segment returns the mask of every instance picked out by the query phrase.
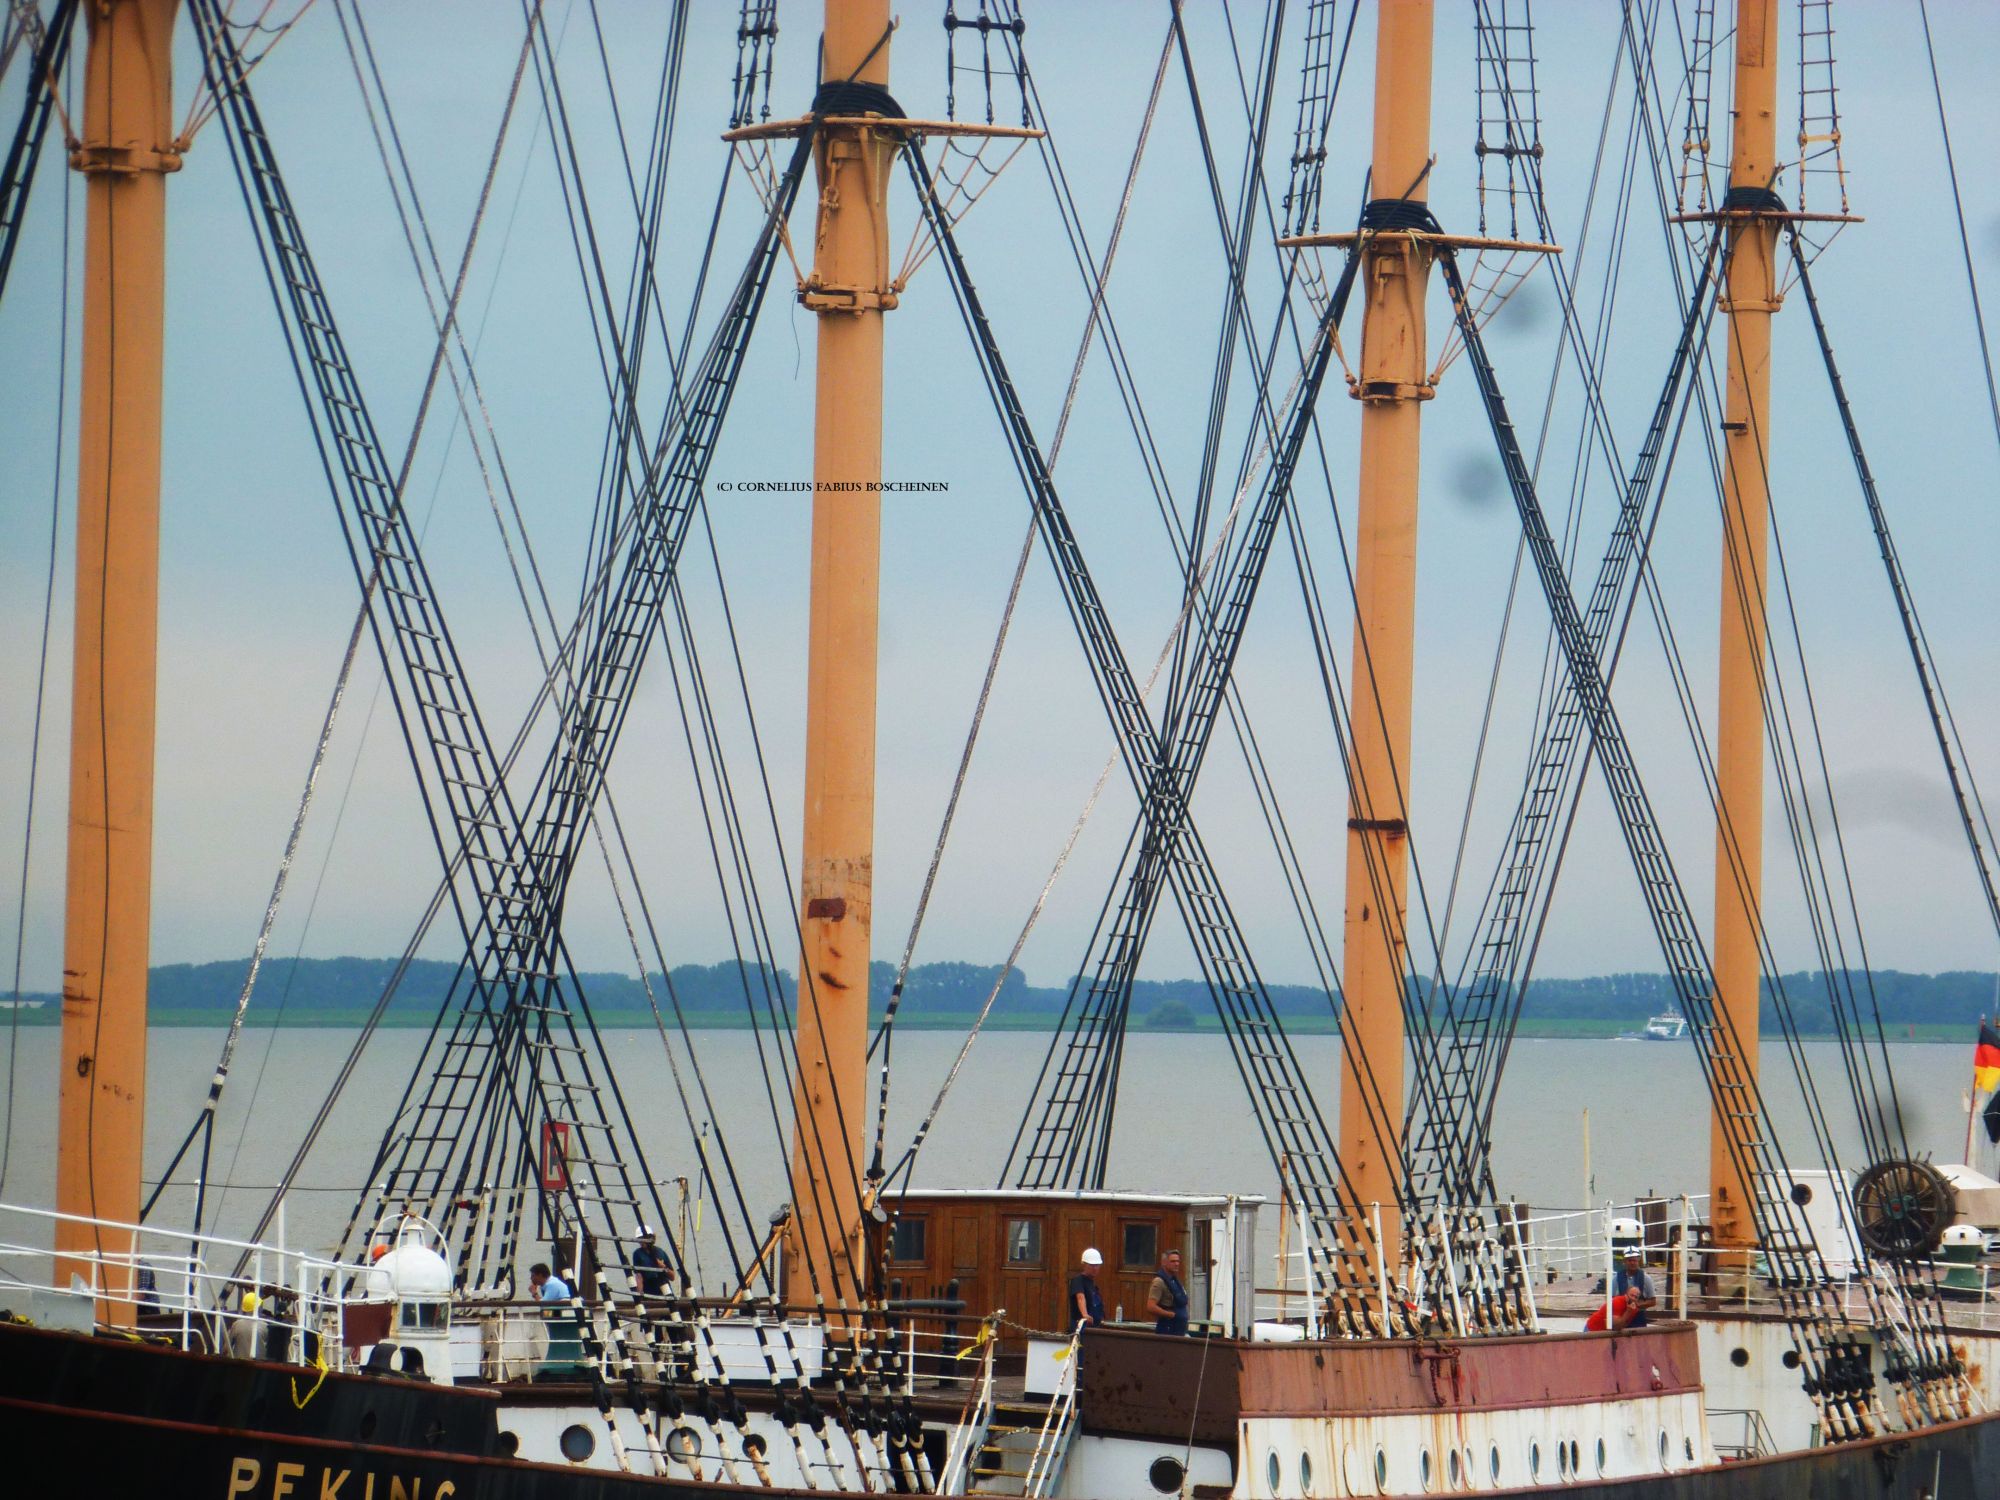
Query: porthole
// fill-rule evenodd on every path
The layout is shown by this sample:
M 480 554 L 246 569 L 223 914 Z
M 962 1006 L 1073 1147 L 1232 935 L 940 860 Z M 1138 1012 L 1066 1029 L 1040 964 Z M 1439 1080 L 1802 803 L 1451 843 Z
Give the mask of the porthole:
M 1499 1446 L 1495 1444 L 1490 1447 L 1489 1458 L 1489 1471 L 1491 1480 L 1497 1487 L 1501 1478 L 1501 1456 Z
M 1154 1460 L 1148 1470 L 1149 1482 L 1155 1491 L 1162 1494 L 1179 1494 L 1185 1477 L 1185 1470 L 1179 1459 L 1163 1455 Z
M 512 1458 L 518 1455 L 519 1447 L 519 1437 L 517 1433 L 502 1428 L 497 1434 L 495 1448 L 496 1456 L 503 1458 Z
M 1280 1460 L 1274 1449 L 1268 1455 L 1266 1468 L 1269 1489 L 1273 1495 L 1277 1494 L 1281 1486 L 1282 1472 Z
M 1695 1461 L 1695 1451 L 1691 1436 L 1684 1437 L 1684 1449 L 1687 1462 L 1692 1465 Z
M 768 1451 L 768 1442 L 763 1435 L 753 1432 L 745 1435 L 742 1440 L 742 1448 L 745 1455 L 754 1462 L 764 1459 Z
M 1477 1469 L 1473 1449 L 1468 1446 L 1463 1451 L 1463 1475 L 1464 1487 L 1471 1488 L 1475 1486 Z
M 1458 1451 L 1454 1449 L 1448 1452 L 1447 1459 L 1447 1479 L 1450 1488 L 1455 1490 L 1461 1487 L 1462 1477 L 1462 1469 Z
M 1559 1440 L 1556 1446 L 1557 1456 L 1558 1478 L 1567 1481 L 1570 1476 L 1570 1470 L 1568 1448 L 1566 1443 Z
M 1432 1453 L 1428 1448 L 1424 1448 L 1421 1453 L 1420 1462 L 1420 1477 L 1423 1489 L 1427 1492 L 1432 1490 L 1434 1482 Z
M 1746 1367 L 1750 1361 L 1750 1354 L 1746 1347 L 1738 1346 L 1732 1349 L 1729 1357 L 1732 1365 L 1739 1368 Z
M 1604 1439 L 1600 1435 L 1595 1444 L 1595 1460 L 1597 1473 L 1601 1476 L 1605 1472 L 1607 1456 L 1606 1444 Z
M 564 1428 L 559 1439 L 559 1447 L 563 1457 L 574 1463 L 580 1464 L 588 1461 L 594 1453 L 596 1444 L 595 1436 L 586 1428 L 578 1424 L 573 1424 Z
M 1800 1367 L 1801 1359 L 1799 1352 L 1795 1349 L 1786 1349 L 1781 1356 L 1781 1362 L 1786 1369 L 1794 1370 Z
M 1528 1451 L 1528 1459 L 1529 1477 L 1531 1482 L 1538 1481 L 1541 1457 L 1539 1443 L 1531 1440 Z
M 1568 1442 L 1569 1465 L 1572 1475 L 1580 1476 L 1581 1470 L 1581 1454 L 1580 1445 L 1576 1439 L 1572 1438 Z
M 1312 1493 L 1312 1467 L 1309 1455 L 1302 1452 L 1299 1461 L 1299 1467 L 1300 1487 L 1303 1494 L 1309 1497 Z
M 1663 1429 L 1659 1431 L 1657 1447 L 1660 1465 L 1665 1470 L 1671 1468 L 1669 1441 L 1667 1432 Z
M 1791 1186 L 1790 1195 L 1792 1202 L 1802 1207 L 1811 1203 L 1814 1195 L 1813 1189 L 1809 1184 L 1802 1182 L 1796 1182 Z
M 692 1427 L 677 1426 L 668 1433 L 664 1441 L 664 1448 L 669 1456 L 690 1465 L 699 1454 L 701 1446 L 700 1437 Z
M 1378 1445 L 1375 1450 L 1374 1459 L 1374 1469 L 1377 1491 L 1386 1490 L 1388 1482 L 1388 1464 L 1385 1447 Z

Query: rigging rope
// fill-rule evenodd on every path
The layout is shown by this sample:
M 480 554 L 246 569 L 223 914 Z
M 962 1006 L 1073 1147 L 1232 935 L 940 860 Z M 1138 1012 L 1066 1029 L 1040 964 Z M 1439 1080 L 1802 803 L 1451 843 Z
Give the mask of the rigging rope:
M 1163 475 L 1142 406 L 1136 404 L 1130 375 L 1114 320 L 1108 310 L 1104 322 L 1107 345 L 1112 354 L 1112 372 L 1146 464 L 1146 471 L 1171 539 L 1176 535 Z M 1049 140 L 1042 143 L 1043 160 L 1055 191 L 1064 226 L 1080 271 L 1089 282 L 1089 256 L 1060 154 Z M 1231 704 L 1231 723 L 1255 764 L 1254 739 L 1235 702 Z M 1324 449 L 1316 430 L 1314 436 L 1323 478 L 1328 470 Z M 1264 197 L 1266 217 L 1276 221 L 1267 192 Z M 1035 87 L 1032 72 L 1028 76 L 1031 96 Z M 1303 912 L 1310 902 L 1299 902 L 1294 901 Z
M 1988 339 L 1950 133 L 1928 14 L 1927 0 L 1919 0 L 1918 7 L 1931 79 L 1964 264 L 1996 439 L 2000 442 L 2000 385 L 1996 385 L 1994 364 Z
M 199 1234 L 206 1186 L 207 1144 L 228 1074 L 314 796 L 382 574 L 382 560 L 378 557 L 363 587 L 361 601 L 334 686 L 244 980 L 201 1113 L 173 1161 L 177 1164 L 197 1130 L 204 1136 L 202 1174 L 198 1180 L 194 1227 Z M 399 494 L 404 489 L 428 412 L 429 403 L 449 348 L 449 332 L 456 329 L 457 311 L 528 60 L 529 37 L 524 37 L 466 242 L 465 251 L 437 331 L 435 350 L 395 487 Z M 171 1165 L 147 1205 L 148 1211 L 173 1173 Z
M 35 701 L 30 723 L 27 790 L 24 802 L 21 871 L 16 914 L 12 993 L 8 1030 L 7 1095 L 0 1132 L 0 1194 L 10 1166 L 20 1019 L 22 1008 L 22 976 L 43 713 L 45 704 L 62 509 L 63 460 L 67 433 L 67 381 L 71 293 L 70 249 L 72 206 L 71 173 L 63 173 L 60 286 L 57 323 L 56 412 L 48 546 L 44 585 L 44 601 L 37 658 Z
M 1798 236 L 1791 237 L 1798 274 L 1878 547 L 1885 568 L 1944 767 L 1996 933 L 2000 937 L 2000 897 L 1986 854 L 1994 845 L 1994 834 L 1930 646 L 1863 448 Z
M 59 0 L 44 28 L 34 5 L 26 5 L 17 28 L 15 13 L 10 11 L 6 40 L 10 49 L 31 35 L 37 39 L 30 56 L 21 116 L 0 169 L 0 297 L 4 292 L 52 115 L 60 110 L 58 75 L 66 70 L 79 0 Z M 4 60 L 0 60 L 0 74 L 4 74 Z
M 424 213 L 414 180 L 410 175 L 407 157 L 402 154 L 400 132 L 396 127 L 393 110 L 375 62 L 373 49 L 367 35 L 365 22 L 357 11 L 355 21 L 369 65 L 369 70 L 381 99 L 383 117 L 387 120 L 390 140 L 395 141 L 397 158 L 402 164 L 409 197 L 409 209 L 403 208 L 403 194 L 398 191 L 395 172 L 389 159 L 387 144 L 384 140 L 381 127 L 377 122 L 375 110 L 367 90 L 367 81 L 360 73 L 361 59 L 354 54 L 351 38 L 349 42 L 350 57 L 355 66 L 357 82 L 361 84 L 364 104 L 377 144 L 378 152 L 404 227 L 405 237 L 421 281 L 425 263 L 424 256 L 419 253 L 411 225 L 413 213 L 417 229 L 421 231 L 431 270 L 438 278 L 440 292 L 444 289 L 444 271 L 439 261 L 435 241 Z M 525 719 L 521 731 L 504 764 L 510 766 L 523 742 L 528 728 L 532 724 L 549 688 L 560 677 L 567 680 L 571 648 L 575 645 L 574 631 L 563 641 L 556 661 L 552 662 L 542 642 L 540 626 L 516 557 L 514 545 L 507 532 L 506 521 L 501 512 L 498 498 L 494 493 L 492 475 L 479 444 L 479 434 L 472 427 L 471 414 L 465 404 L 465 391 L 459 386 L 456 369 L 447 368 L 451 374 L 466 432 L 476 458 L 506 558 L 537 654 L 543 664 L 544 680 L 540 697 Z M 529 574 L 533 578 L 536 592 L 551 630 L 560 636 L 561 632 L 553 613 L 553 609 L 533 547 L 528 535 L 498 441 L 470 351 L 466 348 L 462 331 L 453 327 L 458 352 L 465 369 L 465 376 L 479 407 L 481 420 L 487 442 L 492 448 L 494 469 L 498 471 L 512 517 L 520 538 L 521 549 L 526 558 Z M 593 834 L 605 863 L 613 894 L 628 935 L 632 934 L 632 922 L 623 887 L 616 870 L 610 865 L 610 855 L 601 823 L 593 826 Z M 650 978 L 643 958 L 635 944 L 634 949 L 640 980 L 654 1012 L 656 1027 L 664 1025 L 657 1009 L 657 998 L 652 991 Z M 605 805 L 625 856 L 628 872 L 633 871 L 629 848 L 624 845 L 622 825 L 619 821 L 615 800 L 607 787 L 605 794 Z M 702 273 L 704 277 L 715 246 L 715 232 L 712 224 L 702 263 Z M 668 1062 L 678 1088 L 680 1081 L 677 1060 L 668 1048 Z M 732 1258 L 735 1256 L 734 1237 L 724 1219 L 723 1230 Z M 433 301 L 431 314 L 434 321 L 441 329 L 444 325 Z M 724 1161 L 734 1181 L 733 1165 L 724 1146 Z M 429 920 L 428 914 L 412 943 L 420 940 Z M 691 1056 L 691 1063 L 700 1081 L 699 1060 Z M 670 68 L 674 65 L 675 50 L 670 48 L 668 54 Z M 698 296 L 690 305 L 690 320 L 694 315 Z M 663 109 L 665 97 L 673 94 L 673 90 L 663 89 Z M 725 168 L 723 186 L 726 193 L 728 174 Z M 679 35 L 683 27 L 675 26 L 674 34 Z M 673 351 L 669 344 L 668 355 L 672 361 Z M 434 901 L 431 910 L 433 915 L 438 908 Z M 684 1088 L 682 1094 L 684 1109 L 686 1104 Z M 638 895 L 643 903 L 643 891 L 638 891 Z M 711 1184 L 719 1194 L 719 1184 Z M 658 293 L 655 287 L 654 297 L 657 304 Z M 682 15 L 682 8 L 677 8 L 677 16 Z M 429 294 L 427 281 L 425 285 L 427 299 Z M 394 993 L 393 980 L 389 993 Z M 746 1222 L 750 1219 L 745 1208 Z M 599 588 L 604 585 L 600 576 Z M 343 30 L 345 34 L 345 22 L 342 18 Z M 665 963 L 662 957 L 661 962 L 664 971 Z M 720 198 L 718 204 L 718 215 L 720 210 Z
M 1140 768 L 1135 783 L 1141 794 L 1140 822 L 1126 848 L 1138 861 L 1121 867 L 1114 887 L 1128 892 L 1121 905 L 1108 895 L 1089 943 L 1097 958 L 1085 957 L 1030 1098 L 1029 1115 L 1059 1051 L 1065 1054 L 1022 1169 L 1022 1185 L 1043 1186 L 1054 1161 L 1059 1175 L 1078 1169 L 1085 1183 L 1100 1183 L 1108 1157 L 1134 972 L 1151 922 L 1176 840 L 1158 841 L 1155 768 Z M 1203 596 L 1212 576 L 1218 589 L 1239 570 L 1227 561 L 1221 574 L 1208 574 L 1191 565 L 1203 551 L 1211 517 L 1236 346 L 1250 321 L 1244 286 L 1258 178 L 1256 170 L 1275 94 L 1277 48 L 1273 36 L 1263 38 L 1257 106 L 1252 106 L 1241 193 L 1233 216 L 1226 202 L 1204 119 L 1185 28 L 1177 6 L 1170 11 L 1170 38 L 1188 82 L 1228 273 L 1222 320 L 1213 365 L 1193 512 L 1183 544 L 1175 542 L 1177 561 L 1184 556 L 1182 617 L 1170 639 L 1171 659 L 1158 733 L 1161 746 L 1178 745 L 1193 654 L 1214 632 L 1208 616 L 1222 605 Z M 1267 426 L 1252 429 L 1234 505 L 1216 534 L 1217 556 L 1226 559 L 1235 524 L 1251 484 L 1259 444 L 1277 441 L 1277 425 L 1266 409 Z M 1247 345 L 1260 382 L 1265 376 L 1253 342 Z M 1185 627 L 1199 609 L 1200 635 Z M 1256 393 L 1261 409 L 1269 406 L 1261 383 Z
M 874 1142 L 870 1154 L 869 1178 L 881 1181 L 890 1081 L 890 1053 L 894 1026 L 921 929 L 991 695 L 1014 614 L 1039 530 L 1031 517 L 1017 560 L 953 783 L 880 1027 L 868 1050 L 871 1057 L 878 1045 L 883 1053 Z M 1110 273 L 1118 251 L 1173 52 L 1173 32 L 1171 25 L 1160 55 L 1103 258 L 1093 280 L 1085 323 L 1050 446 L 1048 468 L 1052 474 L 1058 463 L 1091 348 L 1104 313 Z M 961 1049 L 959 1065 L 991 1010 L 1115 762 L 1115 756 L 1105 766 L 1018 938 Z M 929 1116 L 933 1120 L 959 1064 L 955 1064 Z M 928 1131 L 928 1119 L 919 1127 L 919 1138 Z
M 538 76 L 544 91 L 545 107 L 564 147 L 571 168 L 563 180 L 566 207 L 571 215 L 573 238 L 587 285 L 596 282 L 609 319 L 609 301 L 603 294 L 604 278 L 580 170 L 576 167 L 576 153 L 561 85 L 552 53 L 544 40 L 543 52 L 537 55 Z M 901 114 L 884 92 L 849 80 L 828 85 L 822 92 L 821 104 L 832 107 L 868 109 L 890 114 Z M 789 1034 L 790 1020 L 782 998 L 770 992 L 771 963 L 761 961 L 755 968 L 765 992 L 766 1007 L 774 1012 L 774 1031 Z M 761 933 L 765 951 L 772 951 L 759 903 L 752 896 L 745 901 L 751 909 L 755 929 Z M 767 217 L 777 224 L 781 239 L 784 231 L 776 195 L 766 201 Z M 612 356 L 621 370 L 628 368 L 616 332 L 612 333 Z M 817 1149 L 824 1155 L 818 1120 L 808 1117 L 807 1124 Z M 772 810 L 774 832 L 776 828 L 775 810 L 760 752 L 760 775 L 764 776 L 765 801 Z M 796 1037 L 778 1043 L 781 1070 L 789 1076 L 784 1046 L 796 1046 Z M 769 1063 L 763 1051 L 767 1044 L 762 1026 L 754 1029 L 765 1068 Z M 747 977 L 753 970 L 743 960 L 738 948 L 739 971 Z M 852 1147 L 843 1128 L 840 1146 L 851 1155 Z M 858 1165 L 849 1160 L 849 1174 L 859 1183 Z M 844 1108 L 837 1099 L 833 1110 L 838 1116 Z M 781 869 L 784 865 L 781 839 L 778 844 Z M 794 172 L 804 158 L 795 154 Z M 809 974 L 803 982 L 813 984 Z M 751 1015 L 755 1022 L 754 1000 Z
M 1396 907 L 1387 890 L 1387 874 L 1372 848 L 1367 850 L 1372 903 L 1386 915 L 1380 929 L 1395 963 L 1410 970 L 1411 983 L 1420 983 Z M 1227 251 L 1229 238 L 1213 148 L 1189 52 L 1183 39 L 1182 50 L 1211 200 Z M 1422 207 L 1398 198 L 1365 203 L 1360 224 L 1364 234 L 1420 229 L 1433 222 Z M 1357 1045 L 1345 1049 L 1355 1064 L 1356 1081 L 1369 1097 L 1369 1112 L 1377 1120 L 1378 1132 L 1386 1140 L 1389 1116 L 1371 1065 Z M 1259 418 L 1267 432 L 1275 435 L 1278 425 L 1267 400 L 1270 378 L 1268 358 L 1261 362 L 1254 344 L 1249 346 Z M 1426 879 L 1412 839 L 1409 843 L 1409 858 L 1418 901 L 1434 949 L 1437 941 Z M 1364 808 L 1373 806 L 1372 796 L 1351 757 L 1343 755 L 1343 768 L 1349 776 L 1351 796 Z M 1273 329 L 1273 347 L 1280 327 L 1289 327 L 1302 359 L 1305 351 L 1289 295 L 1285 296 L 1278 326 Z M 1274 231 L 1279 221 L 1259 171 L 1256 178 L 1266 219 Z M 1364 631 L 1355 636 L 1371 685 L 1374 679 L 1373 655 Z M 1335 493 L 1323 446 L 1319 444 L 1320 469 L 1330 495 Z M 1350 596 L 1354 591 L 1353 571 L 1342 532 L 1341 543 Z M 1398 807 L 1404 805 L 1398 768 L 1392 767 L 1392 787 Z M 1285 289 L 1289 293 L 1297 259 L 1287 259 Z M 1407 189 L 1413 193 L 1430 171 L 1428 163 Z M 1420 1032 L 1426 1029 L 1427 1019 L 1418 1011 L 1414 1017 Z M 1245 102 L 1254 129 L 1257 116 Z M 1353 258 L 1345 275 L 1352 275 Z

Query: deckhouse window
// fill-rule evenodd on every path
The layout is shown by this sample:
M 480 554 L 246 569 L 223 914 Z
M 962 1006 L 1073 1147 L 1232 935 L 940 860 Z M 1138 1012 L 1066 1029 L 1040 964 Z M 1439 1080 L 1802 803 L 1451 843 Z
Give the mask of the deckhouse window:
M 400 1304 L 400 1325 L 406 1329 L 442 1329 L 449 1324 L 449 1305 L 442 1301 L 405 1301 Z
M 926 1217 L 919 1216 L 897 1220 L 892 1227 L 891 1234 L 890 1257 L 892 1261 L 923 1263 L 926 1259 Z
M 1158 1263 L 1158 1226 L 1151 1223 L 1125 1222 L 1122 1226 L 1121 1269 L 1151 1269 Z
M 1011 1266 L 1040 1266 L 1043 1262 L 1043 1224 L 1039 1218 L 1018 1218 L 1006 1220 L 1007 1263 Z

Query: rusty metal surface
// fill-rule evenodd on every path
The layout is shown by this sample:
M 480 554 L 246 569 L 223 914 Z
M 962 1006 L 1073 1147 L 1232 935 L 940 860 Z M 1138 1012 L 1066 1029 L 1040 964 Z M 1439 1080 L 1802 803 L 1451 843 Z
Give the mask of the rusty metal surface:
M 1596 1401 L 1619 1396 L 1668 1394 L 1700 1388 L 1699 1361 L 1694 1332 L 1687 1324 L 1656 1324 L 1645 1329 L 1612 1334 L 1558 1334 L 1447 1343 L 1267 1344 L 1245 1346 L 1242 1362 L 1241 1403 L 1245 1415 L 1302 1415 L 1312 1413 L 1507 1409 Z
M 1086 1432 L 1193 1433 L 1197 1440 L 1224 1440 L 1241 1418 L 1500 1410 L 1596 1402 L 1623 1396 L 1671 1395 L 1701 1388 L 1695 1332 L 1687 1323 L 1668 1323 L 1616 1334 L 1539 1335 L 1452 1344 L 1408 1341 L 1273 1343 L 1168 1338 L 1122 1330 L 1090 1330 L 1084 1339 L 1079 1370 L 1079 1411 Z
M 1082 1430 L 1098 1434 L 1179 1435 L 1196 1441 L 1234 1443 L 1240 1411 L 1240 1371 L 1243 1354 L 1254 1346 L 1232 1340 L 1183 1338 L 1113 1329 L 1087 1329 L 1079 1351 L 1077 1409 Z

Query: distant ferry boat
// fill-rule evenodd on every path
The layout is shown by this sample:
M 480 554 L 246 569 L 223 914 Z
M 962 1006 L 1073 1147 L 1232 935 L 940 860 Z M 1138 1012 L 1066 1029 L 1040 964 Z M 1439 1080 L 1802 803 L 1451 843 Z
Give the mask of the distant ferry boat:
M 1650 1017 L 1642 1031 L 1619 1034 L 1618 1040 L 1677 1041 L 1686 1037 L 1687 1023 L 1684 1017 L 1676 1012 Z

